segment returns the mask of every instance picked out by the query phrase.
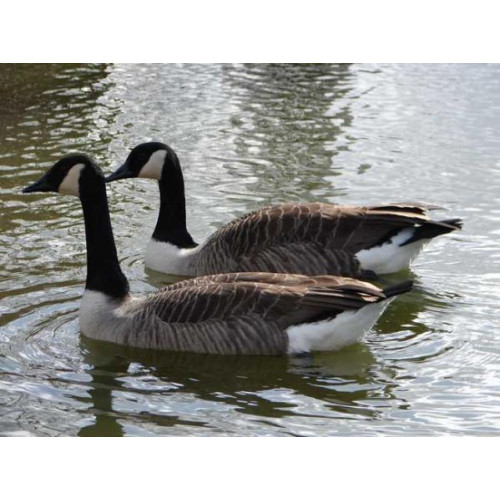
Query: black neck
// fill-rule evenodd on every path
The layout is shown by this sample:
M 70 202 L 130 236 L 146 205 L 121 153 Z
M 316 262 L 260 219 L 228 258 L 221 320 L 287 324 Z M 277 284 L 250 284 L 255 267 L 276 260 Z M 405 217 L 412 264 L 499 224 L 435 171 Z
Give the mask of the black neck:
M 175 245 L 180 248 L 192 248 L 197 246 L 186 228 L 186 216 L 185 203 L 184 184 L 182 172 L 177 159 L 175 158 L 169 169 L 167 179 L 163 179 L 163 175 L 159 181 L 160 199 L 160 210 L 156 226 L 152 236 L 157 241 L 170 243 Z
M 85 180 L 85 172 L 82 172 L 80 180 L 80 197 L 84 215 L 87 251 L 87 274 L 86 289 L 102 292 L 111 297 L 118 299 L 122 299 L 128 294 L 129 288 L 128 282 L 121 270 L 118 259 L 112 230 L 105 185 L 103 178 Z

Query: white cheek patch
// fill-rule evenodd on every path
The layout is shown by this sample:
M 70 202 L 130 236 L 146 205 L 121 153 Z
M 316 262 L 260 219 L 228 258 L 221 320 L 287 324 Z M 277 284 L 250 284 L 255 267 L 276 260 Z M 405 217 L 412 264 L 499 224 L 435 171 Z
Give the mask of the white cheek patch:
M 85 167 L 83 163 L 79 163 L 74 165 L 68 172 L 59 187 L 58 192 L 62 194 L 67 194 L 72 195 L 79 196 L 79 179 L 81 170 Z
M 147 163 L 143 166 L 138 175 L 138 177 L 160 180 L 164 162 L 166 157 L 167 151 L 165 150 L 156 150 L 150 157 Z

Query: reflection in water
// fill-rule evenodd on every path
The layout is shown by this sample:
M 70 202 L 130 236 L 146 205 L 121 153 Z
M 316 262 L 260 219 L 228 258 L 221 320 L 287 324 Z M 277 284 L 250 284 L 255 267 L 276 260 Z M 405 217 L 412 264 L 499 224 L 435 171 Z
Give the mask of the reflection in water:
M 333 193 L 324 191 L 325 177 L 340 174 L 331 163 L 336 152 L 335 146 L 343 127 L 349 126 L 352 120 L 348 101 L 342 99 L 350 89 L 352 77 L 347 64 L 334 65 L 330 64 L 270 64 L 262 65 L 250 64 L 242 67 L 224 66 L 224 78 L 231 86 L 230 92 L 237 110 L 231 115 L 231 129 L 235 135 L 234 144 L 236 158 L 216 158 L 224 163 L 227 173 L 262 197 L 265 204 L 287 201 L 320 199 Z M 234 196 L 234 192 L 227 190 L 226 196 Z M 339 107 L 333 105 L 336 101 L 343 102 Z
M 92 377 L 91 388 L 88 392 L 92 403 L 92 408 L 85 413 L 91 413 L 95 420 L 90 424 L 85 425 L 79 430 L 78 435 L 83 437 L 100 436 L 105 436 L 112 437 L 124 435 L 123 427 L 118 421 L 112 407 L 112 394 L 113 388 L 119 389 L 121 385 L 116 377 L 121 373 L 126 373 L 128 365 L 120 361 L 100 367 L 98 366 L 91 369 L 87 372 Z M 86 402 L 88 398 L 77 397 L 78 400 Z
M 116 110 L 102 99 L 110 86 L 106 81 L 108 66 L 104 64 L 88 65 L 65 64 L 35 65 L 27 64 L 3 65 L 0 72 L 0 96 L 3 104 L 0 116 L 0 131 L 3 139 L 0 143 L 0 158 L 4 166 L 7 162 L 11 167 L 24 167 L 16 173 L 24 172 L 27 168 L 34 167 L 41 171 L 40 166 L 58 159 L 63 152 L 70 150 L 92 151 L 94 155 L 103 154 L 110 139 L 109 135 L 97 129 L 105 125 L 110 125 Z M 12 176 L 9 184 L 2 184 L 2 187 L 18 186 L 19 179 Z M 15 141 L 15 149 L 11 146 Z
M 157 407 L 148 412 L 148 420 L 158 426 L 190 426 L 207 427 L 203 421 L 199 421 L 195 412 L 187 418 L 180 418 L 176 414 L 186 397 L 197 402 L 198 407 L 203 400 L 259 419 L 266 428 L 270 425 L 281 427 L 280 419 L 297 416 L 328 417 L 374 418 L 379 410 L 366 406 L 353 404 L 352 398 L 367 401 L 376 388 L 381 390 L 383 382 L 374 378 L 369 372 L 375 360 L 368 349 L 358 346 L 336 353 L 300 357 L 216 356 L 187 353 L 168 353 L 127 348 L 82 338 L 82 347 L 85 351 L 85 362 L 95 367 L 86 372 L 92 376 L 90 393 L 91 409 L 85 411 L 94 414 L 95 421 L 81 429 L 78 435 L 121 435 L 123 430 L 120 420 L 126 418 L 128 422 L 140 421 L 143 408 L 130 403 L 141 393 L 153 394 L 161 398 Z M 114 401 L 123 407 L 123 399 L 128 399 L 129 404 L 120 410 L 115 409 Z M 318 402 L 310 405 L 304 403 L 304 399 Z M 390 391 L 384 388 L 386 398 L 390 398 Z M 89 398 L 78 398 L 85 402 Z
M 453 300 L 457 300 L 459 295 L 443 298 L 431 290 L 423 287 L 419 278 L 415 273 L 403 271 L 392 275 L 383 277 L 383 281 L 376 283 L 383 288 L 387 283 L 411 279 L 413 282 L 413 288 L 411 292 L 402 296 L 397 300 L 393 301 L 383 317 L 384 321 L 377 324 L 377 332 L 384 334 L 388 334 L 406 328 L 411 328 L 413 335 L 419 335 L 428 332 L 430 327 L 420 320 L 421 316 L 427 311 L 444 311 L 452 307 Z

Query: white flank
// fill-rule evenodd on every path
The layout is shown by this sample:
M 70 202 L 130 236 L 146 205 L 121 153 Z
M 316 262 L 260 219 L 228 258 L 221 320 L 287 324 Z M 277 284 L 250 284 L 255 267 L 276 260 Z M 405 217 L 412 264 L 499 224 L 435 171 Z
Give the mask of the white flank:
M 161 242 L 151 239 L 146 250 L 145 263 L 148 268 L 161 272 L 175 275 L 188 276 L 194 276 L 195 274 L 192 266 L 193 258 L 201 250 L 201 245 L 194 248 L 184 249 L 180 248 L 175 245 L 165 242 Z
M 289 327 L 287 331 L 289 338 L 288 354 L 290 354 L 314 351 L 334 351 L 357 342 L 362 339 L 366 332 L 370 330 L 392 299 L 388 299 L 381 302 L 365 306 L 358 310 L 352 311 L 346 311 L 339 314 L 333 319 L 321 321 L 314 323 L 308 323 Z
M 81 170 L 84 168 L 84 164 L 78 163 L 73 166 L 68 172 L 59 187 L 58 192 L 62 194 L 67 194 L 72 195 L 79 196 L 79 179 Z
M 411 228 L 401 230 L 388 242 L 380 246 L 369 249 L 359 251 L 356 255 L 361 265 L 364 269 L 371 270 L 379 274 L 384 274 L 393 273 L 408 268 L 414 258 L 418 255 L 422 248 L 429 240 L 427 239 L 417 241 L 404 246 L 399 246 L 410 238 L 414 233 L 415 229 Z
M 138 177 L 155 179 L 160 180 L 165 159 L 167 152 L 166 150 L 156 150 L 150 157 L 148 161 L 141 169 L 138 175 Z

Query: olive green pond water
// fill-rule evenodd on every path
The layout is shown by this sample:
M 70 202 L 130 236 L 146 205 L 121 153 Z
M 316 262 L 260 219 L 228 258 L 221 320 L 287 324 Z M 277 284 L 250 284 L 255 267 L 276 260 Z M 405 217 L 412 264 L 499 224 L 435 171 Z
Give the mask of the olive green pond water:
M 500 246 L 500 65 L 356 65 L 0 65 L 0 436 L 116 435 L 247 436 L 500 435 Z M 395 300 L 363 342 L 338 352 L 299 357 L 229 357 L 136 351 L 89 341 L 79 334 L 78 309 L 85 279 L 85 240 L 79 200 L 71 197 L 21 194 L 21 189 L 38 178 L 59 156 L 75 150 L 90 153 L 107 173 L 122 161 L 131 147 L 146 140 L 160 140 L 173 146 L 182 161 L 186 185 L 188 227 L 198 242 L 232 218 L 266 204 L 295 200 L 361 204 L 419 200 L 448 208 L 436 217 L 462 217 L 465 230 L 433 240 L 410 270 L 390 279 L 414 278 L 415 290 Z M 118 252 L 133 293 L 142 294 L 170 282 L 168 277 L 144 269 L 144 249 L 155 222 L 159 202 L 156 183 L 148 180 L 114 182 L 107 190 Z

